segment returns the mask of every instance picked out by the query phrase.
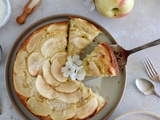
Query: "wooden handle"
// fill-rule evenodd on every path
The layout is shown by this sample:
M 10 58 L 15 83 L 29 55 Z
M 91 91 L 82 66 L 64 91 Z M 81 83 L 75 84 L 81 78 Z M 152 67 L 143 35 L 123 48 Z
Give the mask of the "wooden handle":
M 27 4 L 25 5 L 23 13 L 19 16 L 18 16 L 16 20 L 18 24 L 24 24 L 28 15 L 32 13 L 35 9 L 36 8 L 37 8 L 41 1 L 42 0 L 29 0 Z

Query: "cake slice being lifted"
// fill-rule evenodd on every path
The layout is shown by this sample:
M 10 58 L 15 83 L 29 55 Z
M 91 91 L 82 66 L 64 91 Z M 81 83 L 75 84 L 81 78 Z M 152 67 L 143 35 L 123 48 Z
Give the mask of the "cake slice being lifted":
M 91 52 L 91 53 L 87 55 L 85 59 L 83 60 L 83 64 L 85 71 L 86 69 L 87 76 L 105 77 L 108 76 L 119 76 L 119 70 L 115 55 L 114 54 L 112 50 L 109 45 L 105 42 L 104 42 L 100 44 Z
M 68 55 L 71 55 L 72 56 L 76 54 L 80 54 L 94 39 L 101 31 L 95 26 L 91 23 L 83 19 L 79 18 L 71 17 L 70 20 L 69 36 L 68 45 Z

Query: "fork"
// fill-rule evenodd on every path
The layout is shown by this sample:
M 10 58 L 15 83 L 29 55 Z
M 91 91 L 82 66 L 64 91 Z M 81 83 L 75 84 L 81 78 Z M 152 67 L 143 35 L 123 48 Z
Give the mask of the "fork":
M 149 61 L 149 58 L 145 58 L 147 59 L 143 59 L 145 60 L 143 61 L 146 71 L 147 72 L 149 77 L 153 80 L 157 82 L 160 82 L 160 78 L 158 73 L 156 69 L 150 59 Z
M 1 45 L 0 46 L 0 63 L 2 60 L 3 53 Z
M 0 116 L 2 113 L 2 104 L 0 99 Z

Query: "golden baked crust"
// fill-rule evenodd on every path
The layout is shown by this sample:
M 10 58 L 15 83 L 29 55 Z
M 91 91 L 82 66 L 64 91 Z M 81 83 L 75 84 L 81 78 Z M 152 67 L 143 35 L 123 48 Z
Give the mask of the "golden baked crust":
M 106 104 L 106 102 L 103 97 L 95 93 L 89 88 L 83 85 L 83 83 L 77 80 L 73 81 L 68 77 L 64 77 L 60 69 L 65 65 L 67 59 L 67 55 L 73 55 L 79 53 L 97 36 L 100 31 L 94 26 L 90 23 L 85 20 L 78 18 L 72 18 L 69 20 L 79 21 L 83 21 L 85 24 L 85 28 L 83 29 L 84 24 L 81 24 L 80 29 L 81 32 L 85 31 L 85 39 L 89 41 L 88 43 L 81 47 L 78 51 L 74 52 L 71 43 L 72 34 L 71 30 L 72 24 L 69 31 L 68 22 L 58 22 L 49 24 L 41 27 L 30 34 L 22 44 L 16 56 L 14 64 L 13 75 L 14 88 L 20 100 L 26 108 L 36 116 L 41 119 L 54 120 L 77 119 L 86 119 L 91 117 L 98 113 Z M 103 53 L 109 55 L 109 58 L 113 58 L 114 56 L 109 47 L 105 43 L 101 44 L 102 48 L 100 50 Z M 116 68 L 114 58 L 109 63 L 110 67 Z M 88 25 L 89 29 L 94 28 L 97 32 L 86 32 L 87 27 Z M 104 61 L 108 58 L 104 59 L 100 58 L 103 65 L 104 64 L 109 64 Z M 68 42 L 68 30 L 70 36 Z M 73 23 L 78 26 L 79 22 Z M 99 47 L 98 47 L 96 52 L 98 53 Z M 118 69 L 117 72 L 115 75 L 118 75 Z M 107 70 L 106 70 L 108 75 L 108 68 Z M 94 35 L 91 34 L 94 33 Z
M 87 75 L 90 76 L 96 76 L 100 77 L 109 76 L 119 76 L 119 68 L 117 63 L 116 58 L 114 54 L 112 49 L 110 47 L 106 42 L 104 42 L 100 44 L 94 49 L 96 50 L 93 50 L 91 54 L 87 55 L 83 61 L 83 65 L 86 71 L 87 71 Z

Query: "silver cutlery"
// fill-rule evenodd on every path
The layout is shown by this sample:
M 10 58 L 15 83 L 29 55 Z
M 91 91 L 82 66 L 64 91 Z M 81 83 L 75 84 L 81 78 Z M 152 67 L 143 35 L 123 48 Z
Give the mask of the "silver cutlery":
M 137 78 L 135 82 L 137 87 L 140 92 L 146 95 L 155 95 L 160 98 L 160 95 L 158 95 L 154 88 L 154 86 L 150 81 L 143 78 L 139 78 L 138 80 Z
M 0 63 L 2 61 L 3 51 L 1 45 L 0 46 Z
M 156 40 L 151 42 L 138 47 L 130 50 L 126 50 L 119 45 L 117 44 L 110 45 L 114 52 L 114 53 L 116 56 L 118 63 L 120 69 L 125 67 L 125 64 L 126 66 L 128 56 L 134 53 L 147 48 L 158 45 L 160 44 L 160 39 L 158 39 Z
M 0 116 L 2 113 L 2 104 L 0 99 Z
M 160 82 L 160 78 L 158 73 L 156 69 L 151 61 L 151 59 L 150 61 L 147 57 L 143 62 L 147 73 L 148 73 L 148 76 L 153 80 L 157 82 Z

